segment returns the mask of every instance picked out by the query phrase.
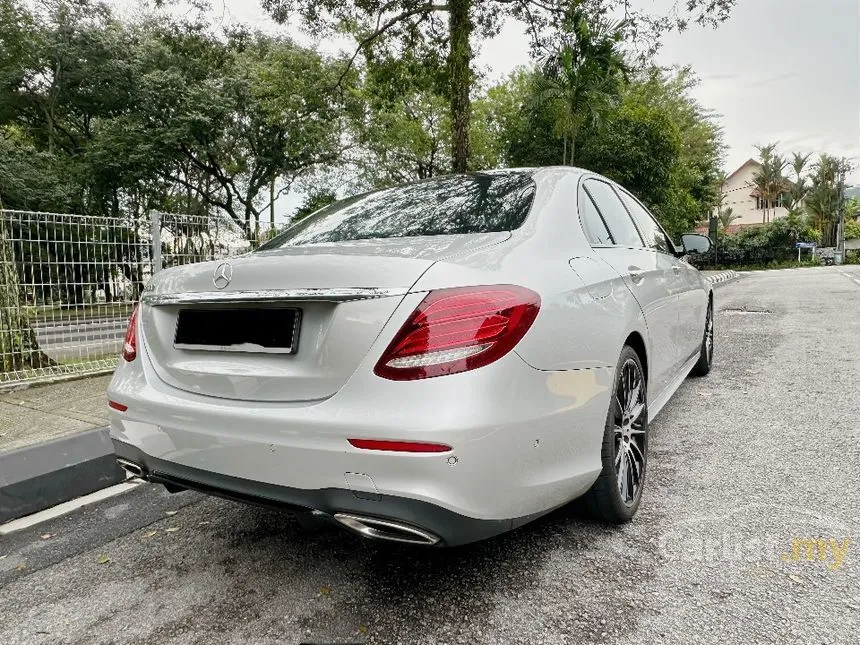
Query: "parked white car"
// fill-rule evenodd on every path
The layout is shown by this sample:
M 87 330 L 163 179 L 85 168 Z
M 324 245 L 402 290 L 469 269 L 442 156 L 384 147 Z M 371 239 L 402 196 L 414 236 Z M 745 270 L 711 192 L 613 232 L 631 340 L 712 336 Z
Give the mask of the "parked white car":
M 688 375 L 708 373 L 713 353 L 713 303 L 709 284 L 682 256 L 709 249 L 709 239 L 690 234 L 678 248 L 634 196 L 608 179 L 574 168 L 543 168 L 448 176 L 360 195 L 332 204 L 293 226 L 252 253 L 234 259 L 183 266 L 159 272 L 148 285 L 129 324 L 123 355 L 109 389 L 112 437 L 119 460 L 127 470 L 173 490 L 190 489 L 327 517 L 367 537 L 431 545 L 455 545 L 486 538 L 519 526 L 581 496 L 596 515 L 613 524 L 632 519 L 640 503 L 647 468 L 648 425 Z

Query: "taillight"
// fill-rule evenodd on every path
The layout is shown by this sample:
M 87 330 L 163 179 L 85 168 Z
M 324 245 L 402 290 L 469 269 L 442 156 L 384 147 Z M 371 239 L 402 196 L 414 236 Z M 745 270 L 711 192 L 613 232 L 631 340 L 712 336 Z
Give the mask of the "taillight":
M 137 336 L 136 332 L 138 311 L 138 307 L 136 305 L 130 317 L 124 340 L 122 352 L 122 357 L 124 360 L 129 362 L 135 360 L 137 353 Z
M 519 286 L 499 285 L 491 286 L 444 289 L 430 292 L 404 324 L 377 363 L 374 370 L 376 375 L 393 380 L 412 380 L 457 373 L 484 366 L 497 360 L 510 351 L 522 338 L 535 320 L 540 307 L 540 297 L 532 291 Z

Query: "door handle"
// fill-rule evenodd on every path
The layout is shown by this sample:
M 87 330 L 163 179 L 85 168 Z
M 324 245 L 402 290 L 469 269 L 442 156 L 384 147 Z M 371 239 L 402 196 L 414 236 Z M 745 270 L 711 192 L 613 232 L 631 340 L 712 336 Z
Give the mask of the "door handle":
M 636 266 L 628 266 L 628 273 L 631 279 L 634 284 L 641 284 L 644 279 L 644 273 L 642 269 Z

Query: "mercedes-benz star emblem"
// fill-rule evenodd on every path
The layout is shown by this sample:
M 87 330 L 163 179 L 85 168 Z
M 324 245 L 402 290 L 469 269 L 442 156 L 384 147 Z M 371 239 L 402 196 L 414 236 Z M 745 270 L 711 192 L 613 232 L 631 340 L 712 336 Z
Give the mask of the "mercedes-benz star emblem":
M 222 289 L 229 285 L 232 279 L 233 270 L 232 265 L 228 262 L 221 262 L 215 269 L 213 276 L 213 283 L 216 288 Z

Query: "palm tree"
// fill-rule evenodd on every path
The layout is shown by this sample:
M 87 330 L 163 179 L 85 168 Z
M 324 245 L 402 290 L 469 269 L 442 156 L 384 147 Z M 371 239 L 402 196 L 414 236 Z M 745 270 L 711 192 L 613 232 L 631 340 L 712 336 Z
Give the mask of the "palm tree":
M 770 180 L 769 172 L 770 170 L 770 157 L 775 153 L 776 144 L 773 143 L 765 145 L 757 145 L 756 147 L 759 152 L 760 166 L 759 170 L 753 175 L 752 183 L 757 189 L 759 200 L 762 201 L 763 217 L 762 224 L 766 223 L 767 219 L 767 204 L 765 196 L 768 191 Z
M 740 216 L 733 213 L 733 209 L 730 207 L 724 208 L 726 209 L 720 208 L 718 211 L 718 217 L 721 229 L 724 231 L 730 226 L 733 221 L 740 218 Z
M 574 165 L 577 138 L 583 126 L 600 122 L 603 116 L 618 103 L 621 85 L 628 71 L 620 47 L 624 23 L 590 19 L 582 9 L 575 9 L 571 19 L 571 27 L 566 41 L 558 50 L 543 61 L 541 73 L 536 80 L 534 100 L 540 105 L 553 104 L 558 110 L 556 128 L 563 141 L 562 164 Z
M 784 193 L 786 186 L 784 171 L 788 163 L 783 157 L 776 152 L 777 143 L 771 143 L 766 145 L 756 146 L 759 152 L 761 168 L 754 175 L 752 183 L 757 189 L 760 197 L 763 202 L 763 224 L 770 220 L 770 210 L 774 202 Z
M 797 209 L 801 206 L 809 190 L 807 183 L 807 179 L 804 175 L 804 171 L 810 157 L 811 153 L 804 155 L 795 151 L 790 165 L 794 173 L 794 177 L 793 181 L 788 182 L 787 201 L 786 207 L 790 211 Z
M 838 185 L 841 174 L 847 170 L 847 162 L 823 153 L 813 167 L 813 172 L 811 176 L 811 183 L 805 202 L 806 209 L 813 218 L 815 226 L 821 231 L 824 245 L 829 246 L 834 243 L 834 231 L 840 198 Z

